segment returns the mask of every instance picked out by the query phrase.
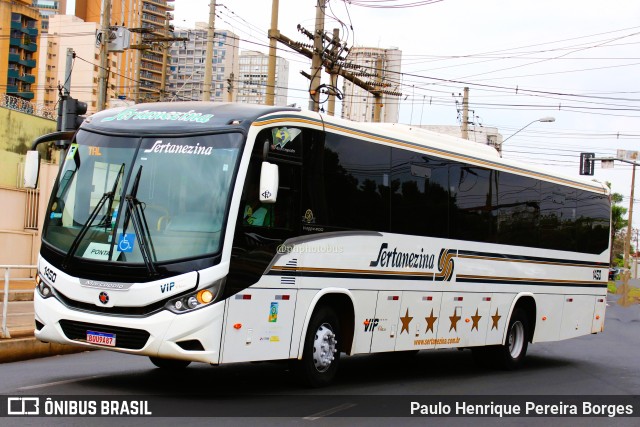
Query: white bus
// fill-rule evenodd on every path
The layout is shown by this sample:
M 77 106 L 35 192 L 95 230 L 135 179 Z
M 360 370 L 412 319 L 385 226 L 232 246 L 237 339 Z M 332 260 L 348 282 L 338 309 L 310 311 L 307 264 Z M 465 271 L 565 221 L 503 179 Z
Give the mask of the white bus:
M 36 337 L 40 340 L 145 355 L 159 368 L 183 368 L 193 361 L 212 364 L 291 359 L 300 378 L 317 387 L 333 380 L 342 353 L 348 355 L 446 348 L 472 348 L 477 360 L 495 362 L 509 369 L 521 366 L 529 343 L 560 340 L 603 331 L 610 235 L 610 203 L 607 188 L 597 183 L 559 175 L 501 158 L 492 147 L 401 125 L 356 123 L 293 108 L 187 102 L 146 104 L 100 112 L 86 121 L 68 143 L 49 203 L 43 230 L 35 308 Z

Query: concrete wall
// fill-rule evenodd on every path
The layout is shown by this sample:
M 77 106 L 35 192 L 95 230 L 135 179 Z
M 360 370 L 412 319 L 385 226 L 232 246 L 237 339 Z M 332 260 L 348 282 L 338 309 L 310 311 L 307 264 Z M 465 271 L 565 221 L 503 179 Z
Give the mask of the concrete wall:
M 50 192 L 58 170 L 58 165 L 45 162 L 41 165 L 40 176 L 40 192 L 43 196 L 37 198 L 38 229 L 25 229 L 25 209 L 29 195 L 27 190 L 20 188 L 22 169 L 21 165 L 24 160 L 24 154 L 31 146 L 33 140 L 38 136 L 55 131 L 56 122 L 46 119 L 0 107 L 0 264 L 11 264 L 30 265 L 36 263 L 39 250 L 42 225 Z M 16 270 L 11 272 L 12 278 L 29 277 L 29 272 L 25 270 Z
M 55 131 L 56 125 L 55 121 L 43 118 L 9 109 L 0 107 L 0 186 L 15 187 L 17 182 L 16 178 L 18 171 L 18 164 L 22 162 L 23 156 L 30 148 L 33 141 L 36 137 Z M 40 151 L 43 155 L 47 153 Z

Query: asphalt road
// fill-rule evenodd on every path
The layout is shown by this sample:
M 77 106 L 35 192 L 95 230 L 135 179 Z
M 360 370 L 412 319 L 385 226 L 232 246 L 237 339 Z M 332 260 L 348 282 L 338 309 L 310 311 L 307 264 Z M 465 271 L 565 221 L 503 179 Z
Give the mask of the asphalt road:
M 640 426 L 640 418 L 473 418 L 378 418 L 397 396 L 412 395 L 430 397 L 454 395 L 457 400 L 473 395 L 506 396 L 519 395 L 559 395 L 568 402 L 573 396 L 622 395 L 640 396 L 640 305 L 624 308 L 612 302 L 608 308 L 604 333 L 560 342 L 536 344 L 529 347 L 528 362 L 524 369 L 514 372 L 485 370 L 475 366 L 469 351 L 446 350 L 424 351 L 416 355 L 388 354 L 343 358 L 338 380 L 331 387 L 315 390 L 301 388 L 287 369 L 287 363 L 248 363 L 213 367 L 198 363 L 181 372 L 165 372 L 155 368 L 146 358 L 103 351 L 97 351 L 0 365 L 0 398 L 7 396 L 87 396 L 127 398 L 156 396 L 162 403 L 162 408 L 182 418 L 121 418 L 125 425 L 261 425 L 274 426 L 312 423 L 326 425 L 425 425 L 436 420 L 439 425 L 492 425 L 617 425 Z M 23 418 L 0 419 L 0 425 L 114 425 L 114 418 Z M 234 415 L 222 418 L 193 418 L 189 415 L 202 415 L 203 407 L 207 416 Z M 592 397 L 596 404 L 601 397 Z

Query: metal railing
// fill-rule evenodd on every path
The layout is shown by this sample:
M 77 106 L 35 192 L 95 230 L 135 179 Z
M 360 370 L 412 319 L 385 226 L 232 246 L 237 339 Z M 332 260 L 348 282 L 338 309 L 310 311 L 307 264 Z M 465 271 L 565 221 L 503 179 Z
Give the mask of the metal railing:
M 7 325 L 7 316 L 9 297 L 9 285 L 10 273 L 11 269 L 22 269 L 37 270 L 37 265 L 0 265 L 0 268 L 4 268 L 5 270 L 4 296 L 2 314 L 2 338 L 11 338 Z M 30 279 L 24 279 L 27 280 L 32 280 Z

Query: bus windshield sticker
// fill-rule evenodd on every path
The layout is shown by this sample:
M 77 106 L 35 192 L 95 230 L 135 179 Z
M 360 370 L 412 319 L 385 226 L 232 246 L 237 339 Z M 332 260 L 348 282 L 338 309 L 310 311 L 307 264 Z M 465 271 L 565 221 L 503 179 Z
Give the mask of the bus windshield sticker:
M 180 112 L 172 111 L 168 112 L 164 111 L 152 111 L 148 110 L 138 111 L 138 109 L 132 108 L 119 112 L 117 115 L 103 118 L 100 122 L 107 122 L 115 120 L 143 120 L 166 121 L 177 121 L 186 122 L 207 123 L 214 115 L 212 114 L 204 114 L 195 112 L 195 110 L 190 110 L 186 112 Z
M 202 146 L 197 142 L 196 145 L 178 144 L 173 144 L 169 142 L 163 143 L 163 140 L 157 140 L 152 147 L 144 150 L 145 153 L 153 152 L 154 153 L 186 154 L 199 155 L 206 155 L 208 156 L 212 154 L 214 148 L 210 147 Z
M 127 233 L 125 234 L 120 234 L 118 240 L 118 248 L 121 252 L 128 253 L 133 252 L 133 247 L 135 243 L 136 238 L 134 233 Z
M 76 143 L 70 144 L 66 158 L 67 160 L 69 159 L 73 159 L 76 153 L 78 148 L 78 144 Z
M 99 260 L 108 260 L 109 256 L 110 244 L 106 243 L 91 242 L 88 246 L 83 255 L 84 258 L 87 258 Z M 120 252 L 117 249 L 113 251 L 116 259 Z

